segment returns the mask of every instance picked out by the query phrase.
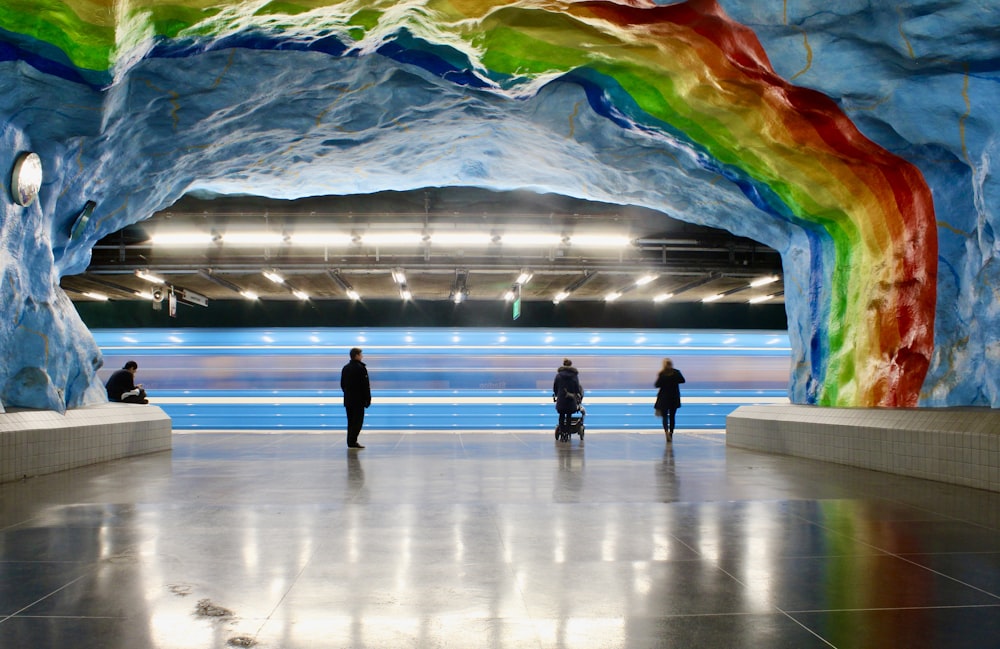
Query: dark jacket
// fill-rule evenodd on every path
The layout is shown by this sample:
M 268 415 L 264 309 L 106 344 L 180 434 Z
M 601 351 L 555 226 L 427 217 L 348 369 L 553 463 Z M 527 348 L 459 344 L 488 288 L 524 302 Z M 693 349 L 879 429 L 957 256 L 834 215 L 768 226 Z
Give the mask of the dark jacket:
M 686 382 L 682 374 L 679 370 L 675 369 L 669 373 L 660 372 L 654 385 L 659 389 L 654 407 L 658 410 L 666 410 L 672 408 L 679 408 L 681 405 L 679 384 Z
M 366 366 L 362 361 L 353 359 L 343 367 L 341 377 L 341 386 L 344 396 L 344 405 L 369 407 L 371 403 L 371 396 L 370 383 Z
M 556 410 L 561 413 L 571 413 L 576 412 L 583 397 L 583 390 L 580 384 L 577 369 L 571 366 L 562 366 L 558 369 L 553 385 L 553 395 L 556 405 Z
M 134 383 L 134 375 L 129 371 L 125 369 L 119 369 L 111 375 L 105 385 L 109 401 L 121 401 L 122 395 L 136 389 Z

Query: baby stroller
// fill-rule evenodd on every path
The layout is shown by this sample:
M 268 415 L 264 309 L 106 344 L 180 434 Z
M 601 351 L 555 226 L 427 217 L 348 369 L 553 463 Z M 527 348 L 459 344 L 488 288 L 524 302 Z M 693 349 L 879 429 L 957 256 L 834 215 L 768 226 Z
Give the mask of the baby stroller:
M 560 442 L 569 442 L 574 434 L 578 434 L 581 440 L 583 440 L 585 431 L 585 421 L 586 409 L 578 404 L 577 411 L 570 415 L 568 423 L 561 428 L 558 424 L 555 429 L 555 439 Z

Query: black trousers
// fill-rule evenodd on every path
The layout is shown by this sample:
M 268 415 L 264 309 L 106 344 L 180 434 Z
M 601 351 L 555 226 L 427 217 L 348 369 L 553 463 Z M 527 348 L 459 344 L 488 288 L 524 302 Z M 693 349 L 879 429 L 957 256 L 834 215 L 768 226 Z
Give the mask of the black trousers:
M 559 424 L 560 430 L 565 430 L 569 424 L 572 417 L 572 413 L 559 412 Z
M 675 419 L 677 408 L 668 408 L 661 411 L 662 414 L 663 428 L 665 432 L 673 432 L 675 425 Z
M 353 446 L 358 444 L 358 438 L 363 426 L 365 414 L 365 407 L 362 405 L 345 405 L 347 421 L 347 446 Z

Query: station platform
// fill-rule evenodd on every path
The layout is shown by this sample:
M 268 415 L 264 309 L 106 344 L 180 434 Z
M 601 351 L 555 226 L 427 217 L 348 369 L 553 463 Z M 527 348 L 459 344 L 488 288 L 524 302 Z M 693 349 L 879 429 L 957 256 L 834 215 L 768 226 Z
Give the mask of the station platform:
M 172 450 L 98 464 L 0 485 L 0 646 L 5 647 L 288 649 L 338 647 L 589 648 L 717 647 L 738 648 L 1000 647 L 1000 493 L 811 460 L 727 447 L 722 431 L 679 430 L 669 446 L 658 431 L 607 432 L 588 428 L 586 439 L 565 444 L 542 432 L 363 431 L 364 451 L 347 451 L 342 433 L 174 433 Z

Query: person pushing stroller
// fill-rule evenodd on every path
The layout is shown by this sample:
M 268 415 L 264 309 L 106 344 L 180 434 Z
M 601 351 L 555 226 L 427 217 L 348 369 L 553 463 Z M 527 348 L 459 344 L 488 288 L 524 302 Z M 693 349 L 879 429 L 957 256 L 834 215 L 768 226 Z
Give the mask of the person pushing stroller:
M 578 412 L 584 412 L 581 406 L 584 392 L 579 380 L 579 374 L 577 368 L 573 367 L 571 359 L 564 359 L 562 365 L 557 371 L 553 384 L 553 398 L 559 417 L 559 425 L 556 431 L 556 437 L 569 442 L 569 437 L 576 431 L 583 437 L 583 416 L 574 420 L 573 415 Z

